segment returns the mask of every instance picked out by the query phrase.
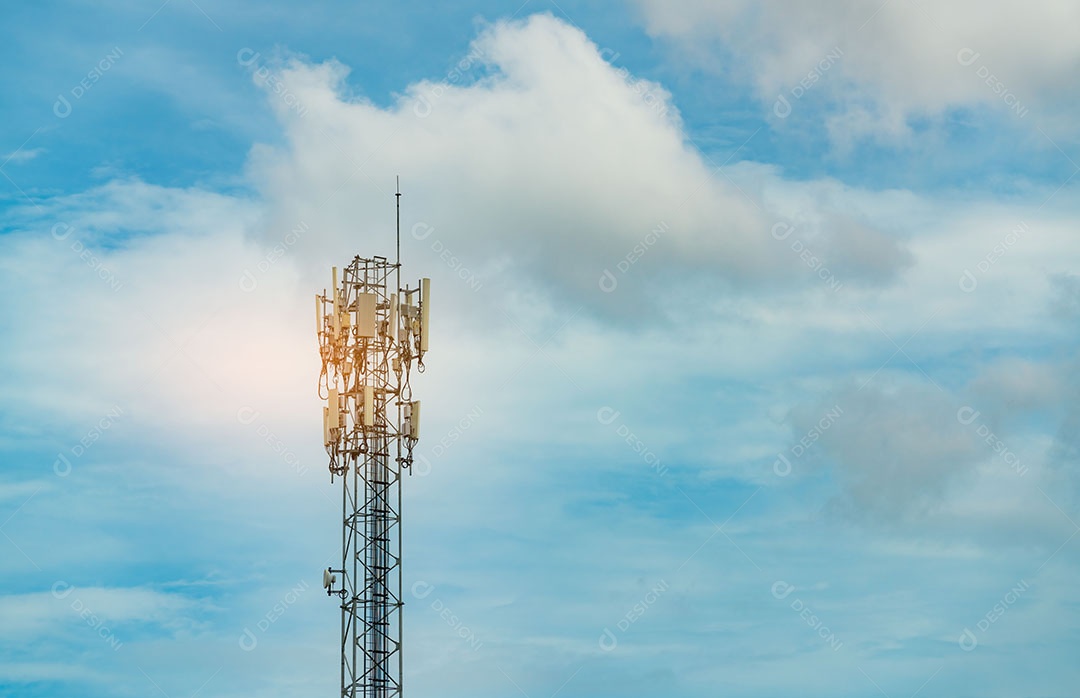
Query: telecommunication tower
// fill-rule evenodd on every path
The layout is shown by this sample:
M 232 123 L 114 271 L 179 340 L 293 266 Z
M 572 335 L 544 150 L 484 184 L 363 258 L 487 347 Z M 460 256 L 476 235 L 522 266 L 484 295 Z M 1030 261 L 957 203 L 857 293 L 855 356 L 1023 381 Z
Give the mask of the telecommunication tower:
M 323 410 L 323 430 L 332 481 L 341 478 L 343 519 L 341 567 L 324 570 L 323 582 L 328 594 L 341 598 L 341 698 L 399 698 L 402 694 L 402 475 L 410 470 L 419 433 L 420 402 L 413 399 L 410 378 L 413 368 L 422 373 L 428 344 L 429 278 L 423 278 L 413 287 L 400 285 L 400 212 L 398 216 L 398 260 L 392 263 L 383 257 L 355 258 L 338 276 L 338 267 L 332 269 L 332 289 L 316 296 L 316 321 L 322 367 L 318 393 L 328 401 Z

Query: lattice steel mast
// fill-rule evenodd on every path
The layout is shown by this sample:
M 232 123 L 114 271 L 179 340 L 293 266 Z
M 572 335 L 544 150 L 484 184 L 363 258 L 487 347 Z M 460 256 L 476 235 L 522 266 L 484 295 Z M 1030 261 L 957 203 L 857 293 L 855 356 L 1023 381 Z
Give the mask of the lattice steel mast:
M 345 698 L 396 698 L 402 695 L 402 627 L 401 480 L 412 464 L 412 452 L 419 435 L 420 402 L 413 398 L 409 379 L 414 366 L 421 373 L 428 340 L 429 279 L 423 277 L 414 288 L 400 286 L 400 259 L 392 264 L 385 257 L 355 258 L 342 272 L 340 282 L 334 266 L 332 290 L 316 296 L 317 328 L 322 364 L 318 393 L 328 401 L 323 410 L 324 436 L 332 482 L 337 475 L 341 478 L 343 515 L 341 568 L 324 571 L 326 592 L 341 597 L 341 696 Z

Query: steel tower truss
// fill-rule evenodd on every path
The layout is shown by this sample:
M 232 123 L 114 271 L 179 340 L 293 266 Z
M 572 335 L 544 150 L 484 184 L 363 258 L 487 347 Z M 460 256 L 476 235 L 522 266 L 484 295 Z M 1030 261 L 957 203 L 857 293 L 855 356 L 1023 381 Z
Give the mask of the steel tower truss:
M 327 593 L 341 597 L 341 698 L 396 698 L 402 696 L 402 589 L 401 480 L 412 464 L 412 452 L 419 434 L 419 402 L 412 399 L 410 376 L 413 369 L 423 372 L 423 356 L 426 351 L 429 280 L 423 278 L 415 288 L 400 288 L 399 265 L 377 256 L 370 259 L 357 257 L 343 270 L 340 281 L 334 267 L 332 292 L 316 296 L 317 329 L 322 363 L 319 391 L 328 404 L 323 408 L 324 437 L 332 480 L 341 479 L 343 520 L 341 568 L 327 570 L 323 577 Z

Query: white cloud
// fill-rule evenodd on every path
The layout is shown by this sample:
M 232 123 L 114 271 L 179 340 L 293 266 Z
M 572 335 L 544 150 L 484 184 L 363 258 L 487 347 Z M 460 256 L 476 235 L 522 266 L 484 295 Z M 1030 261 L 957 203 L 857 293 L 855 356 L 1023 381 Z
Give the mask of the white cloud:
M 721 70 L 751 83 L 768 111 L 781 95 L 797 110 L 801 96 L 826 97 L 836 110 L 827 123 L 835 143 L 845 145 L 866 136 L 896 140 L 909 136 L 908 119 L 936 115 L 953 108 L 985 107 L 1020 118 L 1030 111 L 1044 123 L 1058 121 L 1051 131 L 1071 127 L 1065 117 L 1080 98 L 1073 75 L 1080 51 L 1075 28 L 1080 24 L 1080 7 L 1066 0 L 995 4 L 992 8 L 976 0 L 949 3 L 883 2 L 876 0 L 834 0 L 826 3 L 754 2 L 747 0 L 637 0 L 650 34 L 671 39 L 704 67 Z
M 1062 505 L 1066 504 L 1060 483 L 1072 487 L 1080 482 L 1080 471 L 1061 436 L 1052 435 L 1070 407 L 1072 365 L 1059 362 L 1038 362 L 1013 356 L 969 367 L 975 372 L 968 383 L 955 391 L 944 390 L 928 376 L 908 376 L 888 363 L 871 375 L 794 406 L 788 418 L 795 438 L 792 448 L 808 458 L 796 465 L 805 472 L 804 463 L 829 472 L 838 492 L 831 508 L 847 517 L 868 522 L 902 523 L 914 530 L 928 526 L 939 535 L 943 526 L 965 536 L 978 527 L 995 536 L 1003 522 L 1013 522 L 1011 537 L 1040 539 L 1063 526 L 1057 511 L 1046 502 L 1046 491 L 1055 492 Z M 915 361 L 898 350 L 901 362 Z
M 176 594 L 165 593 L 146 588 L 79 587 L 59 580 L 53 587 L 53 591 L 4 595 L 0 596 L 0 613 L 5 620 L 0 632 L 0 641 L 9 644 L 21 644 L 27 636 L 43 634 L 58 635 L 68 633 L 82 625 L 88 625 L 87 634 L 92 635 L 103 628 L 109 629 L 115 635 L 119 629 L 132 623 L 153 624 L 172 630 L 190 627 L 193 622 L 190 612 L 201 605 L 198 601 Z
M 450 250 L 459 263 L 485 278 L 499 272 L 519 290 L 538 284 L 559 299 L 580 299 L 591 310 L 610 315 L 636 314 L 653 304 L 673 275 L 693 275 L 717 286 L 790 288 L 818 283 L 811 271 L 769 235 L 777 218 L 752 189 L 749 193 L 711 167 L 685 140 L 673 107 L 666 115 L 645 100 L 638 85 L 607 63 L 584 34 L 549 16 L 538 15 L 521 22 L 498 23 L 485 30 L 468 53 L 470 68 L 452 82 L 413 84 L 390 110 L 344 96 L 345 67 L 330 62 L 315 66 L 293 60 L 279 80 L 308 109 L 303 115 L 275 96 L 270 99 L 287 128 L 287 147 L 255 150 L 250 171 L 282 226 L 305 220 L 320 236 L 298 254 L 320 261 L 348 254 L 358 237 L 378 233 L 389 250 L 391 188 L 395 172 L 402 172 L 405 189 L 405 250 L 416 258 L 433 246 Z M 899 243 L 862 223 L 847 226 L 847 235 L 823 236 L 816 253 L 827 259 L 844 256 L 838 263 L 872 284 L 890 278 L 908 261 Z M 605 269 L 623 286 L 618 294 L 597 293 Z M 649 83 L 647 92 L 668 108 L 667 92 Z
M 16 163 L 27 162 L 36 158 L 43 153 L 46 152 L 44 148 L 23 148 L 0 156 L 0 167 L 9 162 Z
M 820 430 L 819 448 L 827 461 L 832 464 L 843 495 L 839 503 L 847 513 L 896 521 L 911 515 L 924 515 L 944 501 L 949 486 L 973 469 L 985 454 L 979 450 L 976 435 L 957 421 L 955 403 L 929 386 L 900 386 L 888 391 L 872 383 L 864 386 L 852 386 L 829 396 L 819 404 L 800 406 L 792 415 L 793 429 L 798 436 Z M 837 406 L 842 414 L 830 420 L 825 417 Z

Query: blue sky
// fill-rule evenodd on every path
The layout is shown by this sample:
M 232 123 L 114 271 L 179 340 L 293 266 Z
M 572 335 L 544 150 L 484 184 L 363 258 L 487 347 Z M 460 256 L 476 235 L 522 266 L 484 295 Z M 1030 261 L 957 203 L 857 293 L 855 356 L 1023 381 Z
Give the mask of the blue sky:
M 1075 696 L 1079 608 L 1072 592 L 1080 561 L 1077 188 L 1078 10 L 1071 2 L 922 4 L 907 0 L 794 3 L 715 0 L 418 4 L 263 3 L 46 2 L 4 9 L 0 149 L 0 367 L 0 693 L 16 696 L 298 696 L 336 691 L 338 607 L 320 591 L 320 571 L 339 554 L 339 504 L 319 441 L 318 363 L 309 297 L 329 284 L 329 266 L 393 250 L 393 177 L 403 178 L 402 249 L 408 275 L 434 279 L 433 341 L 417 391 L 424 403 L 423 470 L 406 482 L 406 682 L 410 695 L 596 698 L 603 696 Z

